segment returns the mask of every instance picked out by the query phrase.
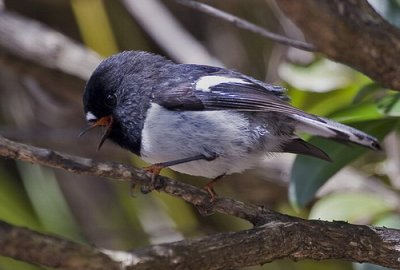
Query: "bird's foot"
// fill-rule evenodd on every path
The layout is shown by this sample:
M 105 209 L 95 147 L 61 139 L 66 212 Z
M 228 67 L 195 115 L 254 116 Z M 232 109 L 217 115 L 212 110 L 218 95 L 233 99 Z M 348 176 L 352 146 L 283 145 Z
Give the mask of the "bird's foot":
M 158 175 L 159 175 L 162 169 L 166 167 L 159 163 L 157 163 L 152 165 L 151 165 L 144 168 L 142 169 L 145 170 L 145 171 L 157 176 Z
M 203 188 L 207 191 L 210 196 L 210 203 L 213 203 L 217 197 L 217 193 L 215 192 L 214 187 L 216 185 L 217 181 L 221 179 L 221 178 L 225 176 L 225 174 L 223 174 L 213 179 L 206 184 Z
M 201 204 L 197 205 L 196 206 L 197 209 L 199 213 L 203 216 L 208 216 L 214 213 L 213 207 L 218 195 L 217 194 L 214 189 L 216 182 L 220 177 L 216 177 L 218 178 L 213 179 L 206 184 L 203 188 L 209 195 L 209 199 L 205 198 Z
M 210 203 L 213 203 L 215 200 L 217 196 L 217 194 L 213 188 L 215 186 L 215 182 L 213 182 L 213 180 L 209 182 L 203 187 L 206 190 L 210 197 Z
M 157 163 L 144 168 L 142 169 L 151 174 L 151 181 L 149 185 L 143 186 L 141 188 L 141 192 L 144 194 L 150 193 L 153 190 L 159 190 L 163 188 L 165 183 L 164 183 L 163 179 L 159 177 L 161 170 L 166 167 L 162 164 Z

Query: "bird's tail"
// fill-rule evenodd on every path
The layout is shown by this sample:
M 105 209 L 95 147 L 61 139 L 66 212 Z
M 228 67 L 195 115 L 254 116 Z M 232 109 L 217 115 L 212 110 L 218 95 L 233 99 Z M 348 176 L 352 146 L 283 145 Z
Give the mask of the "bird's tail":
M 312 115 L 307 115 L 293 114 L 291 117 L 297 121 L 296 131 L 301 132 L 305 132 L 314 135 L 334 139 L 343 142 L 351 142 L 363 146 L 367 147 L 374 150 L 381 150 L 381 147 L 377 139 L 363 132 L 356 129 L 336 122 L 328 119 Z

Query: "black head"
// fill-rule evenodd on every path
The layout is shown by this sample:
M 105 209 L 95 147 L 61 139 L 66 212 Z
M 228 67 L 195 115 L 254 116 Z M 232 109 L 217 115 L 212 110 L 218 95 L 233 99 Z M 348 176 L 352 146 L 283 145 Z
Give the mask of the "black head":
M 87 83 L 83 97 L 84 111 L 89 127 L 80 134 L 82 135 L 90 129 L 96 126 L 106 126 L 106 130 L 100 142 L 98 148 L 100 148 L 105 139 L 109 138 L 121 146 L 129 149 L 138 155 L 140 148 L 140 136 L 144 118 L 150 103 L 150 99 L 152 86 L 152 79 L 156 78 L 161 69 L 173 63 L 160 56 L 140 51 L 127 51 L 112 56 L 104 60 L 96 69 L 91 76 Z

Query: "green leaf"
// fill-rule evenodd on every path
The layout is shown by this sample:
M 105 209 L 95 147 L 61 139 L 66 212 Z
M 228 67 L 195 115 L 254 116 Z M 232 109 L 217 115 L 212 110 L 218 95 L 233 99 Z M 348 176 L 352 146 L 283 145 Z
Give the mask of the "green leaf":
M 334 193 L 336 194 L 329 195 L 323 198 L 316 203 L 311 210 L 309 218 L 314 219 L 319 219 L 331 221 L 336 220 L 347 221 L 353 223 L 357 223 L 374 220 L 376 216 L 389 211 L 392 210 L 388 204 L 381 198 L 369 193 Z
M 382 266 L 366 263 L 353 263 L 354 267 L 354 270 L 391 270 L 391 268 L 387 268 Z
M 380 100 L 377 104 L 377 107 L 380 112 L 388 116 L 400 117 L 400 93 L 396 93 L 398 94 L 390 95 L 386 96 Z
M 99 53 L 104 56 L 108 56 L 117 52 L 118 52 L 118 48 L 108 16 L 104 1 L 100 0 L 85 1 L 73 0 L 71 2 L 72 11 L 75 16 L 77 25 L 85 44 Z M 101 31 L 97 31 L 96 29 L 101 29 Z
M 400 229 L 400 215 L 396 213 L 391 213 L 381 217 L 373 224 L 376 226 L 382 226 L 390 228 Z
M 326 181 L 343 167 L 362 155 L 368 150 L 365 148 L 354 145 L 344 145 L 325 139 L 314 137 L 309 142 L 326 151 L 333 161 L 334 162 L 327 162 L 316 158 L 305 156 L 297 156 L 292 168 L 290 184 L 289 185 L 289 198 L 293 206 L 304 207 L 314 196 L 316 192 Z M 381 140 L 392 130 L 393 130 L 398 122 L 396 119 L 383 119 L 380 120 L 364 122 L 360 122 L 353 125 L 354 127 L 374 136 Z
M 357 104 L 366 99 L 372 95 L 379 91 L 379 92 L 383 90 L 382 86 L 374 82 L 370 83 L 369 83 L 361 87 L 359 91 L 355 96 L 353 99 L 353 104 Z
M 16 163 L 27 192 L 27 194 L 38 217 L 45 231 L 68 237 L 69 238 L 78 241 L 82 240 L 78 225 L 77 225 L 59 186 L 57 182 L 56 178 L 51 169 L 19 161 Z
M 322 58 L 307 66 L 295 65 L 291 63 L 284 62 L 279 66 L 278 71 L 281 79 L 300 89 L 306 89 L 309 91 L 321 93 L 326 92 L 345 87 L 353 83 L 355 72 L 347 66 L 331 61 L 325 58 Z
M 389 94 L 385 96 L 377 101 L 364 102 L 349 106 L 345 108 L 332 113 L 329 117 L 337 121 L 345 123 L 351 123 L 363 121 L 374 120 L 381 119 L 389 116 L 392 117 L 400 117 L 400 92 L 395 94 Z
M 0 162 L 0 219 L 4 220 L 8 222 L 16 225 L 28 227 L 37 230 L 42 228 L 35 213 L 31 206 L 28 198 L 22 185 L 18 182 L 16 178 L 11 172 L 12 170 L 6 166 Z
M 26 262 L 16 260 L 12 258 L 0 256 L 0 269 L 4 269 L 21 270 L 45 270 L 44 268 L 30 264 Z
M 324 115 L 328 115 L 345 107 L 352 105 L 354 97 L 360 90 L 361 86 L 371 82 L 370 80 L 361 74 L 355 72 L 354 76 L 353 83 L 343 88 L 327 92 L 321 93 L 311 92 L 296 88 L 291 85 L 285 85 L 288 89 L 288 95 L 290 96 L 292 105 L 313 114 L 324 116 Z
M 379 110 L 378 109 L 375 103 L 360 103 L 362 104 L 353 105 L 345 108 L 334 113 L 328 117 L 336 121 L 344 123 L 350 123 L 366 121 L 373 120 L 377 120 L 385 117 L 386 115 Z

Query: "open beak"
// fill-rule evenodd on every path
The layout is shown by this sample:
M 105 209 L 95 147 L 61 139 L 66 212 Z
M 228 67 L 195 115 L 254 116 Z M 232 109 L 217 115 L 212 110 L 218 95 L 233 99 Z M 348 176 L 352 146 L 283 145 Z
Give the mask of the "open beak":
M 105 131 L 103 134 L 99 144 L 98 145 L 97 150 L 99 150 L 109 135 L 111 131 L 113 123 L 113 118 L 110 114 L 109 116 L 105 116 L 97 120 L 90 122 L 88 127 L 85 128 L 85 129 L 80 132 L 79 137 L 83 136 L 86 133 L 90 130 L 96 127 L 102 126 L 106 127 Z

